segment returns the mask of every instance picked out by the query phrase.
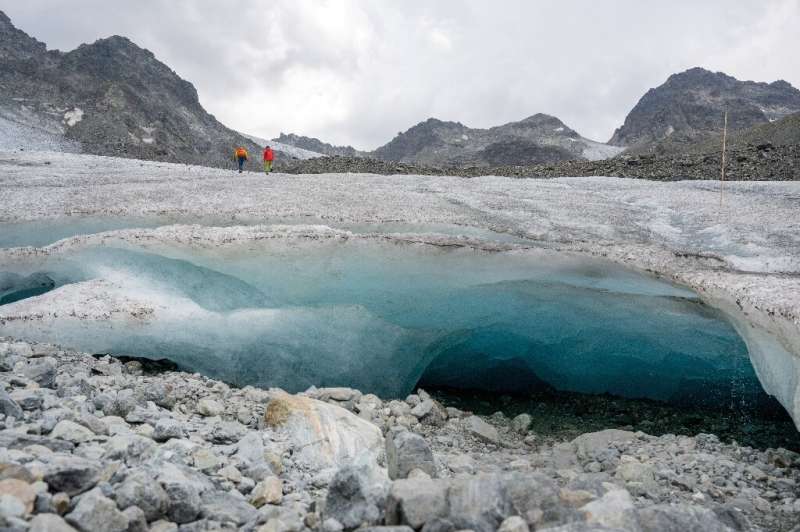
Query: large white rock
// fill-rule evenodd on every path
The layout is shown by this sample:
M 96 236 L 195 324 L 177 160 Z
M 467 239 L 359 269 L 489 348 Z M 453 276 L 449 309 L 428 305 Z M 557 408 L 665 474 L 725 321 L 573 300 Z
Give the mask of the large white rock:
M 384 449 L 384 439 L 378 427 L 338 406 L 299 395 L 292 395 L 282 392 L 276 392 L 266 409 L 263 421 L 264 426 L 284 434 L 294 449 L 293 459 L 297 462 L 317 470 L 340 466 L 355 462 L 376 465 Z

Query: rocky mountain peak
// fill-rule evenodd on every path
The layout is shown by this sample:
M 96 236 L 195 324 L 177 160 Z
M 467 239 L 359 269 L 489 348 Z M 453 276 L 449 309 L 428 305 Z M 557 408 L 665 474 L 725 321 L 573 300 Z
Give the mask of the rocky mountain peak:
M 38 144 L 55 145 L 69 144 L 70 149 L 99 154 L 229 167 L 233 148 L 241 144 L 254 152 L 261 150 L 254 143 L 222 125 L 201 107 L 195 87 L 156 58 L 154 54 L 125 37 L 116 35 L 83 45 L 69 52 L 47 51 L 45 46 L 13 26 L 4 14 L 0 18 L 0 59 L 11 58 L 0 62 L 0 118 L 12 122 L 16 132 L 10 142 L 30 149 Z
M 680 73 L 673 74 L 659 87 L 648 90 L 628 115 L 623 125 L 613 135 L 610 144 L 617 146 L 626 146 L 636 151 L 679 151 L 687 145 L 703 141 L 721 132 L 726 111 L 729 131 L 740 131 L 762 124 L 778 120 L 800 110 L 800 91 L 784 81 L 769 83 L 739 80 L 721 72 L 713 72 L 703 68 L 695 67 Z
M 46 45 L 40 42 L 23 31 L 16 28 L 13 24 L 8 16 L 2 11 L 0 11 L 0 60 L 25 60 L 47 53 Z
M 115 83 L 128 89 L 132 96 L 143 99 L 176 98 L 189 108 L 199 107 L 199 100 L 196 89 L 191 83 L 182 79 L 171 69 L 157 59 L 153 53 L 122 36 L 112 36 L 107 38 L 100 39 L 90 44 L 83 44 L 76 49 L 63 55 L 61 67 L 73 73 L 64 82 L 86 84 L 100 89 L 107 84 Z
M 597 146 L 608 148 L 583 138 L 556 117 L 538 112 L 522 120 L 486 129 L 469 127 L 459 122 L 430 118 L 400 133 L 392 141 L 372 152 L 373 157 L 384 160 L 432 165 L 477 166 L 513 164 L 529 164 L 554 162 L 572 159 L 597 158 Z M 609 148 L 613 152 L 618 148 Z
M 782 80 L 777 80 L 771 83 L 770 82 L 770 86 L 776 89 L 783 90 L 792 90 L 792 89 L 796 90 L 790 83 L 786 81 L 781 79 Z
M 493 128 L 489 131 L 503 131 L 510 135 L 520 135 L 526 137 L 532 136 L 537 137 L 563 137 L 578 138 L 580 135 L 555 116 L 542 113 L 537 113 L 520 121 L 507 124 Z
M 536 125 L 543 124 L 551 124 L 564 125 L 562 121 L 556 117 L 547 114 L 541 113 L 537 113 L 517 122 L 519 124 L 532 124 Z
M 694 67 L 682 72 L 676 73 L 669 76 L 665 84 L 680 85 L 688 85 L 693 86 L 705 84 L 706 85 L 719 85 L 729 83 L 735 83 L 739 80 L 721 72 L 714 72 L 701 67 Z

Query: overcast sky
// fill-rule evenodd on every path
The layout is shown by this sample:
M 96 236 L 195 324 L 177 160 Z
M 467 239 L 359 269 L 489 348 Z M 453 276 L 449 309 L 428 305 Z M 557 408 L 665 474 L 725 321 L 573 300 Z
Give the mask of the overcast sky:
M 487 127 L 524 118 L 538 112 L 553 114 L 585 136 L 605 142 L 646 90 L 660 84 L 671 74 L 697 65 L 759 82 L 784 79 L 800 88 L 800 0 L 773 0 L 741 3 L 728 0 L 649 2 L 638 0 L 595 1 L 469 0 L 0 0 L 0 6 L 18 27 L 54 48 L 64 50 L 114 34 L 124 35 L 149 50 L 197 87 L 202 104 L 227 126 L 259 136 L 274 137 L 281 131 L 300 133 L 369 150 L 390 140 L 395 134 L 430 116 L 461 122 L 472 127 Z

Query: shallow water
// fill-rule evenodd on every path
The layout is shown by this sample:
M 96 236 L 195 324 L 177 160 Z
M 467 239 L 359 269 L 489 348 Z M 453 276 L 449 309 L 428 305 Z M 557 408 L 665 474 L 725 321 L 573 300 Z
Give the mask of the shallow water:
M 671 403 L 642 399 L 633 399 L 605 394 L 597 395 L 549 390 L 528 394 L 499 394 L 476 390 L 427 388 L 434 397 L 445 405 L 488 416 L 501 412 L 508 420 L 524 412 L 532 417 L 530 430 L 538 444 L 555 444 L 571 440 L 582 434 L 612 428 L 643 432 L 657 436 L 668 434 L 695 436 L 702 433 L 717 435 L 724 442 L 735 442 L 758 449 L 783 448 L 800 452 L 800 434 L 785 409 L 775 400 L 760 401 L 756 404 L 738 402 L 704 406 L 682 403 Z
M 353 238 L 348 240 L 248 242 L 209 249 L 180 247 L 126 248 L 95 247 L 58 255 L 16 269 L 16 274 L 46 273 L 65 291 L 74 283 L 96 279 L 112 280 L 117 295 L 154 308 L 156 312 L 139 321 L 80 321 L 61 316 L 49 327 L 12 321 L 0 327 L 0 334 L 56 342 L 89 351 L 171 358 L 186 369 L 198 371 L 238 384 L 255 384 L 299 391 L 311 386 L 351 386 L 386 397 L 401 397 L 421 382 L 425 386 L 481 389 L 496 392 L 526 393 L 550 387 L 560 390 L 703 404 L 767 401 L 749 362 L 743 341 L 718 313 L 702 304 L 692 292 L 605 262 L 543 251 L 493 252 Z M 0 308 L 12 313 L 14 304 Z

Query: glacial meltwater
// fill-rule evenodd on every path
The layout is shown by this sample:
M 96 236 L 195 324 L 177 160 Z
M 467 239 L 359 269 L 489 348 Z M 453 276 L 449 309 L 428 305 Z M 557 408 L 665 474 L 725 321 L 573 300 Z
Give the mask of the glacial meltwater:
M 453 393 L 532 397 L 559 394 L 602 394 L 681 407 L 756 412 L 774 410 L 776 404 L 763 390 L 750 363 L 745 343 L 720 313 L 702 303 L 694 292 L 600 260 L 542 250 L 485 251 L 474 247 L 430 245 L 373 236 L 342 238 L 275 238 L 202 246 L 157 243 L 86 245 L 1 266 L 0 279 L 5 279 L 6 304 L 0 306 L 0 335 L 57 343 L 91 352 L 170 359 L 186 370 L 195 371 L 238 385 L 278 386 L 293 392 L 316 386 L 349 386 L 387 398 L 404 397 L 418 386 Z M 1 319 L 22 314 L 34 319 Z

